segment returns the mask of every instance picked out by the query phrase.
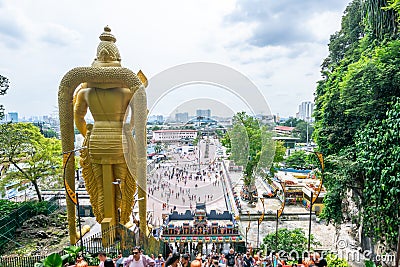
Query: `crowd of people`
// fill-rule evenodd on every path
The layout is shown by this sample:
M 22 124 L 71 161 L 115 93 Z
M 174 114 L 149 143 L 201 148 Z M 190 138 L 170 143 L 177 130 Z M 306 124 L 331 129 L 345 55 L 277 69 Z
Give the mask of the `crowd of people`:
M 280 258 L 279 253 L 271 254 L 267 256 L 264 256 L 260 253 L 254 253 L 252 249 L 253 248 L 247 249 L 246 253 L 238 253 L 231 247 L 228 253 L 222 253 L 212 252 L 207 255 L 198 254 L 198 256 L 192 259 L 189 253 L 170 252 L 165 260 L 162 254 L 160 254 L 156 257 L 152 254 L 149 256 L 144 254 L 141 247 L 137 246 L 132 249 L 132 254 L 128 257 L 124 257 L 120 254 L 114 259 L 107 257 L 106 252 L 98 252 L 98 258 L 100 261 L 99 267 L 284 267 L 288 266 L 293 267 L 327 267 L 327 262 L 318 252 L 312 253 L 307 258 L 299 260 L 297 263 L 288 263 L 284 260 Z M 79 258 L 76 263 L 76 267 L 88 267 L 87 263 L 83 258 Z
M 181 255 L 177 252 L 170 254 L 163 267 L 189 267 L 187 266 L 196 267 L 281 267 L 285 266 L 298 267 L 327 267 L 327 262 L 325 259 L 321 258 L 318 252 L 310 254 L 310 257 L 300 260 L 299 263 L 292 263 L 288 265 L 285 260 L 281 259 L 278 253 L 267 256 L 263 256 L 259 253 L 253 253 L 252 249 L 247 250 L 246 253 L 236 253 L 232 247 L 228 253 L 212 253 L 208 255 L 200 256 L 196 257 L 196 259 L 190 263 L 190 256 L 186 254 Z M 193 263 L 195 262 L 194 266 L 190 264 Z M 155 267 L 161 267 L 160 265 Z
M 212 162 L 202 166 L 207 166 L 200 170 L 197 161 L 197 151 L 182 155 L 174 155 L 181 158 L 175 164 L 167 165 L 159 164 L 150 176 L 148 180 L 148 196 L 165 200 L 162 204 L 162 209 L 171 212 L 175 210 L 177 205 L 195 207 L 196 202 L 205 201 L 212 201 L 215 196 L 206 190 L 197 190 L 206 186 L 210 186 L 214 188 L 222 186 L 221 178 L 223 174 L 221 162 Z M 97 255 L 100 262 L 99 267 L 192 267 L 275 267 L 279 266 L 308 267 L 327 267 L 326 260 L 322 258 L 316 253 L 307 258 L 296 263 L 291 263 L 289 266 L 286 261 L 280 258 L 278 254 L 263 256 L 258 253 L 254 253 L 251 248 L 244 253 L 238 253 L 232 248 L 226 253 L 220 253 L 222 250 L 211 250 L 210 254 L 193 257 L 188 253 L 170 252 L 166 258 L 161 254 L 157 256 L 144 254 L 140 247 L 135 247 L 129 257 L 123 257 L 120 255 L 115 259 L 108 258 L 106 254 L 102 252 Z M 77 262 L 77 267 L 86 267 L 87 263 L 83 260 Z M 240 203 L 238 195 L 234 193 L 236 201 Z M 182 234 L 185 229 L 179 229 L 178 234 Z M 247 194 L 240 193 L 242 198 Z M 171 229 L 175 234 L 176 228 Z M 195 253 L 200 252 L 196 250 Z
M 219 162 L 210 162 L 202 165 L 200 170 L 196 160 L 195 153 L 191 152 L 186 155 L 188 161 L 178 161 L 172 165 L 168 165 L 158 164 L 153 172 L 149 174 L 147 185 L 148 197 L 162 200 L 162 209 L 172 213 L 179 206 L 191 209 L 195 207 L 197 202 L 209 202 L 215 200 L 218 195 L 222 196 L 222 183 L 221 179 L 222 173 L 222 164 Z M 220 193 L 212 191 L 220 187 Z
M 106 254 L 101 252 L 97 255 L 100 261 L 99 267 L 284 267 L 288 266 L 293 267 L 327 267 L 327 261 L 319 256 L 321 255 L 317 252 L 310 254 L 310 257 L 301 260 L 297 263 L 288 264 L 285 260 L 281 259 L 278 253 L 267 256 L 263 256 L 259 253 L 253 253 L 251 248 L 246 251 L 246 253 L 236 253 L 232 247 L 228 253 L 217 253 L 213 252 L 207 255 L 199 255 L 193 259 L 188 253 L 181 254 L 178 252 L 171 252 L 165 260 L 162 254 L 160 254 L 156 257 L 152 254 L 150 256 L 143 254 L 140 247 L 135 247 L 129 257 L 124 258 L 120 255 L 115 259 L 107 258 Z M 86 267 L 87 265 L 83 265 L 85 261 L 79 261 L 76 266 L 79 267 Z
M 302 266 L 305 267 L 326 267 L 327 263 L 325 259 L 321 258 L 318 252 L 310 254 L 310 257 L 300 261 L 302 263 L 293 263 L 289 265 L 283 260 L 280 258 L 278 253 L 264 257 L 258 253 L 253 253 L 252 249 L 247 250 L 246 253 L 236 253 L 232 247 L 228 253 L 211 253 L 208 255 L 198 255 L 195 259 L 191 260 L 190 254 L 181 254 L 178 252 L 170 253 L 166 261 L 161 254 L 156 259 L 152 256 L 146 258 L 147 263 L 143 265 L 138 264 L 128 265 L 121 265 L 125 267 L 145 267 L 149 266 L 154 267 L 226 267 L 281 267 L 285 266 L 298 267 Z

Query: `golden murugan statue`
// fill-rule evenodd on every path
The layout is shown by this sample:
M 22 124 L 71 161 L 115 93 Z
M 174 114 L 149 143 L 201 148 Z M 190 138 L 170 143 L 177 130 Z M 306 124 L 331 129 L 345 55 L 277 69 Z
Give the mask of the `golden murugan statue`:
M 106 26 L 100 37 L 101 41 L 97 49 L 97 56 L 91 67 L 80 67 L 70 70 L 62 79 L 59 90 L 59 108 L 61 132 L 63 151 L 74 151 L 74 121 L 79 132 L 85 137 L 84 148 L 81 152 L 81 158 L 82 174 L 96 220 L 102 224 L 102 230 L 118 223 L 126 224 L 129 220 L 134 202 L 134 195 L 137 189 L 138 197 L 142 199 L 139 203 L 139 218 L 141 231 L 146 231 L 146 133 L 147 107 L 145 89 L 147 82 L 146 78 L 141 71 L 136 75 L 131 70 L 121 67 L 121 59 L 118 49 L 115 44 L 116 39 L 111 33 L 110 27 Z M 70 242 L 75 244 L 77 238 L 75 220 L 75 207 L 67 196 L 67 207 L 70 237 Z M 68 162 L 64 161 L 66 172 L 66 185 L 74 192 L 75 185 L 74 174 L 74 162 L 73 158 Z M 94 124 L 86 124 L 85 118 L 88 108 L 93 116 Z M 115 183 L 119 184 L 120 188 L 116 187 Z

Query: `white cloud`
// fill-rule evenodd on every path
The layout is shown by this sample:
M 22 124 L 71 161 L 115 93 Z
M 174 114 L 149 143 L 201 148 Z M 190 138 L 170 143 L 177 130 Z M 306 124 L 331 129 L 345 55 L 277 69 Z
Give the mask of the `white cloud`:
M 61 25 L 52 23 L 49 23 L 42 28 L 42 32 L 38 33 L 41 34 L 39 39 L 45 42 L 49 44 L 47 45 L 63 46 L 70 45 L 75 43 L 79 41 L 80 36 L 78 32 L 74 30 L 69 29 Z
M 149 78 L 166 69 L 179 64 L 191 62 L 206 61 L 225 64 L 241 72 L 252 80 L 265 95 L 271 106 L 273 112 L 286 116 L 294 114 L 300 101 L 307 99 L 311 100 L 315 85 L 319 77 L 319 65 L 327 54 L 327 45 L 330 34 L 337 30 L 342 13 L 348 0 L 334 0 L 324 1 L 316 0 L 288 2 L 288 0 L 276 1 L 265 0 L 245 2 L 241 0 L 205 1 L 113 1 L 84 1 L 20 0 L 18 1 L 2 1 L 0 8 L 0 47 L 3 53 L 0 65 L 1 74 L 7 76 L 11 82 L 11 87 L 7 95 L 0 98 L 0 103 L 4 104 L 7 112 L 17 111 L 24 115 L 51 114 L 57 104 L 57 91 L 60 80 L 67 71 L 78 66 L 89 66 L 94 58 L 100 35 L 105 25 L 109 25 L 116 37 L 123 65 L 136 72 L 141 68 Z
M 320 13 L 314 13 L 306 23 L 306 26 L 315 37 L 317 41 L 326 43 L 328 37 L 333 34 L 340 29 L 342 13 L 329 11 L 327 11 Z

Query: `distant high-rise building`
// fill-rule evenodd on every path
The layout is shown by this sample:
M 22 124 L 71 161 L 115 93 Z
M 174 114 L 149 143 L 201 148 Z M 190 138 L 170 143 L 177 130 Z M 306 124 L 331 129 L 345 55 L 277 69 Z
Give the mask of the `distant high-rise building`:
M 9 112 L 7 117 L 7 121 L 16 122 L 18 122 L 18 112 Z
M 303 101 L 299 106 L 299 111 L 297 114 L 297 118 L 302 120 L 309 121 L 313 121 L 312 115 L 314 108 L 314 103 L 310 101 Z
M 197 110 L 196 111 L 196 116 L 199 117 L 211 118 L 211 111 L 210 109 L 204 110 L 199 109 Z
M 188 122 L 189 118 L 188 112 L 183 112 L 185 113 L 176 113 L 175 115 L 175 119 L 177 122 L 181 122 L 184 123 Z
M 164 118 L 163 115 L 157 115 L 156 118 L 157 122 L 162 123 L 164 122 Z
M 148 122 L 155 123 L 153 122 L 158 123 L 162 123 L 164 122 L 164 118 L 163 115 L 152 115 L 148 117 Z

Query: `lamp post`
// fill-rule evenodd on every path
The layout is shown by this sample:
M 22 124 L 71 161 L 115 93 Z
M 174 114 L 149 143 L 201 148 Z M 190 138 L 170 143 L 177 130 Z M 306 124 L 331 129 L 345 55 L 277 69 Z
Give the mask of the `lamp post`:
M 310 249 L 311 235 L 311 223 L 312 215 L 313 199 L 313 192 L 311 192 L 310 202 L 310 206 L 309 221 L 309 226 L 308 243 L 308 253 L 310 253 Z
M 201 157 L 200 150 L 200 143 L 201 137 L 200 124 L 201 126 L 200 121 L 203 117 L 202 116 L 198 116 L 197 118 L 198 124 L 198 164 L 199 170 L 197 171 L 201 172 L 201 164 L 200 155 Z
M 280 209 L 276 211 L 276 232 L 275 247 L 277 251 L 278 249 L 278 228 L 279 218 L 282 214 L 285 207 L 286 199 L 286 188 L 284 183 L 280 180 L 279 181 L 280 185 L 281 185 L 283 197 L 282 195 L 282 201 Z
M 309 228 L 308 245 L 308 252 L 310 253 L 311 232 L 311 225 L 312 209 L 314 202 L 317 200 L 322 189 L 324 177 L 324 161 L 323 154 L 320 152 L 314 152 L 314 153 L 317 157 L 321 166 L 321 179 L 318 187 L 315 191 L 315 197 L 313 191 L 311 191 L 310 202 L 309 224 Z

